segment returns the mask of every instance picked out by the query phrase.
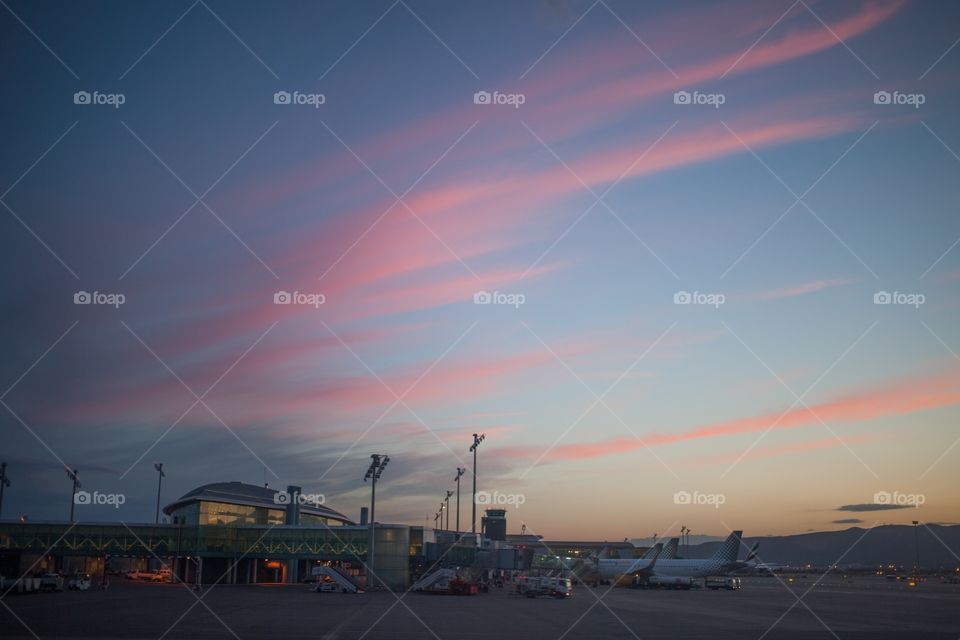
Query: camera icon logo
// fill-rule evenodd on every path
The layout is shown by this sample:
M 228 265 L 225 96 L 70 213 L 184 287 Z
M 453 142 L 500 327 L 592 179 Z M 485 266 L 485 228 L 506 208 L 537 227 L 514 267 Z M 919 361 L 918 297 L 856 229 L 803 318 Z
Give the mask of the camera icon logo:
M 78 291 L 74 293 L 73 299 L 74 304 L 86 305 L 92 303 L 92 297 L 90 293 L 85 291 Z
M 475 501 L 477 505 L 484 505 L 491 504 L 491 493 L 484 491 L 478 491 L 476 494 L 476 499 Z
M 87 505 L 91 503 L 91 494 L 86 491 L 79 491 L 74 494 L 74 503 L 78 505 Z
M 874 104 L 881 105 L 887 105 L 891 104 L 892 100 L 892 95 L 890 92 L 881 90 L 874 93 L 873 100 Z
M 692 303 L 692 296 L 689 292 L 685 291 L 679 291 L 674 294 L 674 304 L 684 304 L 684 305 Z
M 292 297 L 290 293 L 285 291 L 279 291 L 274 293 L 273 299 L 275 304 L 282 304 L 284 305 L 291 304 L 292 300 Z
M 874 301 L 874 304 L 883 305 L 891 304 L 892 300 L 892 297 L 890 293 L 886 291 L 880 291 L 875 293 L 873 297 Z
M 273 100 L 274 104 L 282 105 L 291 104 L 291 96 L 290 92 L 284 91 L 276 91 L 273 96 Z
M 888 504 L 892 504 L 892 493 L 885 491 L 881 491 L 874 494 L 873 498 L 874 504 L 880 504 L 884 505 Z
M 474 104 L 481 105 L 492 104 L 492 97 L 490 92 L 484 91 L 479 91 L 474 93 L 473 98 Z
M 478 291 L 473 295 L 474 304 L 479 304 L 486 305 L 492 303 L 492 295 L 487 291 Z
M 679 491 L 674 493 L 673 498 L 674 503 L 680 505 L 688 505 L 692 503 L 692 496 L 690 492 L 686 491 Z
M 291 496 L 286 492 L 281 491 L 279 492 L 275 492 L 273 499 L 273 502 L 278 505 L 285 505 L 289 504 L 291 500 Z
M 74 104 L 81 105 L 91 104 L 91 94 L 86 91 L 79 91 L 74 93 L 73 98 Z
M 674 93 L 673 96 L 673 103 L 680 105 L 691 104 L 691 95 L 689 92 L 681 90 Z

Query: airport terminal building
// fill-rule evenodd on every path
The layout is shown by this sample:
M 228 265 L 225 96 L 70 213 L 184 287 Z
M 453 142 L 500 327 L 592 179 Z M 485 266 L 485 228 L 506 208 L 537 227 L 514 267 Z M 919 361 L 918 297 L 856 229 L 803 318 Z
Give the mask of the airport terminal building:
M 293 486 L 284 492 L 264 487 L 237 482 L 224 482 L 204 485 L 189 492 L 178 500 L 164 507 L 164 513 L 170 516 L 173 524 L 232 526 L 297 524 L 320 526 L 336 526 L 357 524 L 344 515 L 325 506 L 319 501 L 299 500 L 291 489 L 299 490 Z M 297 523 L 288 523 L 289 509 L 295 500 L 299 509 Z
M 314 567 L 325 566 L 350 577 L 359 587 L 381 583 L 392 589 L 407 589 L 415 577 L 436 562 L 464 567 L 516 569 L 523 558 L 496 532 L 496 539 L 402 524 L 374 523 L 372 558 L 369 553 L 371 534 L 364 509 L 358 522 L 324 503 L 302 495 L 299 487 L 289 487 L 284 491 L 238 482 L 221 482 L 199 486 L 163 508 L 171 522 L 164 524 L 31 522 L 0 522 L 0 575 L 18 576 L 28 571 L 84 571 L 93 574 L 123 570 L 168 567 L 182 582 L 212 584 L 294 583 L 311 579 Z M 373 575 L 366 575 L 372 560 Z

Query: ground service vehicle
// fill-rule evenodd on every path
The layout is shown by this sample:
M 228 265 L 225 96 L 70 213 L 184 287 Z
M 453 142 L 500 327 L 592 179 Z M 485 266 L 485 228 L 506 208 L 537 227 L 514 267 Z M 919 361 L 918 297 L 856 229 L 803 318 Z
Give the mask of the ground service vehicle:
M 85 573 L 77 573 L 68 581 L 68 589 L 72 590 L 85 591 L 90 589 L 91 585 L 91 578 L 89 574 Z
M 535 598 L 541 596 L 549 596 L 557 598 L 564 598 L 572 596 L 572 581 L 570 578 L 548 577 L 529 577 L 521 586 L 521 593 L 530 598 Z
M 663 576 L 653 575 L 646 578 L 647 586 L 671 589 L 681 589 L 688 590 L 692 588 L 694 584 L 694 579 L 689 576 Z
M 729 590 L 738 590 L 742 587 L 740 578 L 736 577 L 709 577 L 704 579 L 704 586 L 709 589 L 714 590 L 718 590 L 722 589 Z
M 63 579 L 59 574 L 52 572 L 47 572 L 42 575 L 39 586 L 39 591 L 63 591 Z

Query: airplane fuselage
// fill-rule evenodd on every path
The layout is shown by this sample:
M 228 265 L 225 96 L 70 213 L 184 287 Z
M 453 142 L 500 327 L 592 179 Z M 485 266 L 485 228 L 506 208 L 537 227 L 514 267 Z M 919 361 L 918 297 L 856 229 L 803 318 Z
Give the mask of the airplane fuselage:
M 598 566 L 601 576 L 606 579 L 610 579 L 626 575 L 649 573 L 660 576 L 704 577 L 718 575 L 724 572 L 726 563 L 712 559 L 687 559 L 657 560 L 651 570 L 651 560 L 641 559 L 632 560 L 628 559 L 599 559 Z

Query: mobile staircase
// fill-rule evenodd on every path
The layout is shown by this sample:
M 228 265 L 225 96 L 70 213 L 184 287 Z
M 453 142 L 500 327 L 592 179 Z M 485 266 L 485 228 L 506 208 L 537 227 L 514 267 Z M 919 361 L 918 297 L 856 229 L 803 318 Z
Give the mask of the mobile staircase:
M 313 575 L 317 577 L 318 581 L 322 581 L 327 578 L 336 585 L 342 593 L 358 593 L 360 590 L 356 582 L 349 576 L 335 567 L 331 566 L 321 566 L 313 568 Z

